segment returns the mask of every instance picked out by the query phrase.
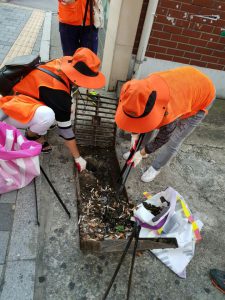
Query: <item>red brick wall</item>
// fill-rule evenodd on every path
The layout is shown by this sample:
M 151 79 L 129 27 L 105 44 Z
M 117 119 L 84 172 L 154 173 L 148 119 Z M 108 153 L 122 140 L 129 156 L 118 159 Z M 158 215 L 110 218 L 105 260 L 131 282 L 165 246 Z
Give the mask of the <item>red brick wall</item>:
M 225 0 L 220 1 L 210 0 L 183 0 L 179 1 L 171 0 L 160 0 L 157 9 L 149 42 L 146 53 L 146 57 L 151 57 L 166 60 L 220 70 L 225 70 L 225 36 L 221 36 L 222 31 L 225 31 Z M 143 6 L 135 42 L 133 53 L 136 54 L 144 21 L 148 0 L 144 0 Z M 194 16 L 197 15 L 220 15 L 219 20 L 211 20 Z

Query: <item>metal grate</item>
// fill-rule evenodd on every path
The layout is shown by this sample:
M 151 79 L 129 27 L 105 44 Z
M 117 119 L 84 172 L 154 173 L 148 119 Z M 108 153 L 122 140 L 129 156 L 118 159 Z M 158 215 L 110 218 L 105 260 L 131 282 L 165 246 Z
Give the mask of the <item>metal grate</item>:
M 107 147 L 115 147 L 116 125 L 114 119 L 115 114 L 117 106 L 118 100 L 100 95 L 96 96 L 94 101 L 88 94 L 83 94 L 79 92 L 76 96 L 75 111 L 74 129 L 77 143 L 80 145 L 90 146 Z

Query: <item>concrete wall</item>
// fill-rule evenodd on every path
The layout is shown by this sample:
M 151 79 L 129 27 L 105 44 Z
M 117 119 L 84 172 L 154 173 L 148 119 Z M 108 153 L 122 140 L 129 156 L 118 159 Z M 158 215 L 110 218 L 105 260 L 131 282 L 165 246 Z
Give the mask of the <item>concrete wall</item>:
M 103 59 L 102 66 L 102 71 L 105 75 L 107 79 L 106 89 L 113 90 L 115 89 L 118 80 L 126 80 L 132 54 L 133 47 L 138 24 L 142 6 L 143 0 L 114 0 L 110 2 L 110 6 L 107 29 L 106 36 Z
M 185 64 L 164 60 L 147 57 L 146 56 L 145 60 L 140 67 L 140 78 L 141 78 L 145 77 L 151 73 L 164 70 L 182 66 L 186 65 Z M 195 66 L 198 69 L 204 73 L 210 78 L 211 78 L 214 83 L 216 87 L 217 93 L 216 92 L 217 98 L 224 99 L 225 99 L 225 71 L 221 71 Z M 130 65 L 129 73 L 128 74 L 128 78 L 131 78 L 134 62 L 135 56 L 133 55 Z
M 108 15 L 109 11 L 110 1 L 108 0 L 103 0 L 102 2 L 104 10 L 104 28 L 100 28 L 99 30 L 98 37 L 98 55 L 102 62 L 104 47 L 105 42 L 107 27 L 108 19 Z

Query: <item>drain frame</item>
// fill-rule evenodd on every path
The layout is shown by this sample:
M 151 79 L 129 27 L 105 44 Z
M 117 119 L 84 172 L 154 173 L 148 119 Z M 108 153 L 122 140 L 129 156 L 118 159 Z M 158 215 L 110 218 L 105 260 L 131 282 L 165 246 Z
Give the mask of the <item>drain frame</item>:
M 75 114 L 74 129 L 77 142 L 80 147 L 98 147 L 115 152 L 115 157 L 116 161 L 113 162 L 115 166 L 115 173 L 110 175 L 116 180 L 120 174 L 120 168 L 115 149 L 116 131 L 117 130 L 114 117 L 118 103 L 117 99 L 102 96 L 98 95 L 95 97 L 95 101 L 86 94 L 80 92 L 76 94 L 75 105 Z M 82 235 L 80 234 L 80 230 L 82 223 L 82 217 L 80 223 L 78 221 L 80 246 L 81 251 L 88 253 L 95 253 L 97 254 L 111 252 L 122 252 L 125 248 L 129 237 L 123 239 L 111 240 L 82 239 Z M 175 248 L 179 247 L 175 238 L 160 238 L 155 238 L 147 239 L 139 238 L 139 241 L 137 249 L 139 251 L 152 249 Z M 80 174 L 75 169 L 75 181 L 77 201 L 78 220 L 80 219 L 79 203 L 83 200 L 81 196 L 82 189 L 86 188 L 82 184 L 79 179 Z M 128 200 L 126 189 L 125 187 L 123 190 L 123 195 Z M 132 251 L 134 245 L 132 244 L 129 251 Z

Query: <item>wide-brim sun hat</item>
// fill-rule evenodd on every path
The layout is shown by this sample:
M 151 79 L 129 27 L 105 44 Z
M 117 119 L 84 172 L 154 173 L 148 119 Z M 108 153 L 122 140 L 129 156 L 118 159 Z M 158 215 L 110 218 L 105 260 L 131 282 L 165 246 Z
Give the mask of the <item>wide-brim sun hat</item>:
M 61 69 L 64 73 L 69 79 L 74 84 L 81 87 L 88 88 L 99 89 L 105 86 L 105 76 L 99 71 L 101 62 L 97 55 L 88 48 L 80 48 L 76 50 L 73 56 L 65 56 L 61 58 Z
M 123 85 L 120 96 L 119 103 L 116 113 L 115 117 L 115 121 L 118 127 L 123 130 L 130 132 L 137 133 L 146 133 L 158 128 L 164 117 L 169 99 L 169 90 L 166 84 L 161 79 L 158 75 L 150 75 L 149 77 L 142 79 L 138 80 L 134 79 L 129 81 Z

